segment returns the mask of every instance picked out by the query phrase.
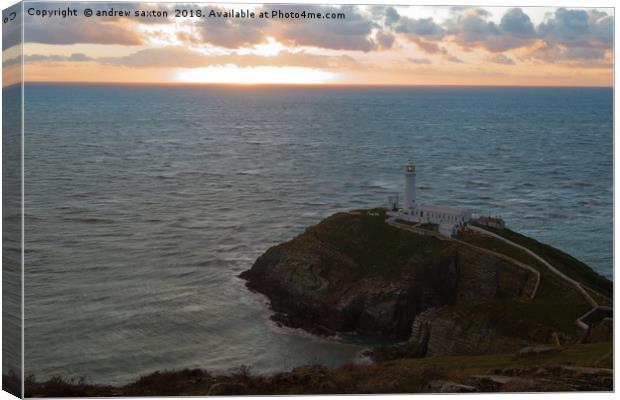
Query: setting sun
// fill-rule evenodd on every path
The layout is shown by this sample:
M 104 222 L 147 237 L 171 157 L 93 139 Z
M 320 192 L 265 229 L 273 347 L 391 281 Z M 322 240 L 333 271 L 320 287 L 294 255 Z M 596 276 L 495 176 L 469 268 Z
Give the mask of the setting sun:
M 240 68 L 233 65 L 218 67 L 210 67 L 186 69 L 180 69 L 174 79 L 179 82 L 190 83 L 216 83 L 239 84 L 320 84 L 333 82 L 336 78 L 336 74 L 311 68 L 299 67 L 246 67 Z

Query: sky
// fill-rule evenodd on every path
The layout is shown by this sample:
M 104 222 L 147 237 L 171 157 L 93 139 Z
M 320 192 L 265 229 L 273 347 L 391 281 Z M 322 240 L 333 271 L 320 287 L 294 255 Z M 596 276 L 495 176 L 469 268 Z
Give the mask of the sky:
M 433 6 L 237 5 L 142 3 L 27 3 L 25 7 L 40 10 L 77 9 L 79 16 L 70 18 L 24 15 L 24 77 L 27 81 L 145 83 L 320 84 L 412 85 L 613 86 L 613 9 L 524 7 L 520 8 L 500 7 Z M 3 58 L 5 81 L 16 75 L 20 53 L 19 35 L 4 24 Z M 175 17 L 174 8 L 201 9 L 203 13 L 248 10 L 255 13 L 255 18 Z M 272 18 L 273 11 L 343 14 L 345 19 L 306 19 Z M 96 11 L 106 10 L 129 11 L 131 16 L 83 17 L 86 6 Z M 168 11 L 168 17 L 135 18 L 134 11 Z M 266 13 L 271 18 L 259 18 L 260 13 Z

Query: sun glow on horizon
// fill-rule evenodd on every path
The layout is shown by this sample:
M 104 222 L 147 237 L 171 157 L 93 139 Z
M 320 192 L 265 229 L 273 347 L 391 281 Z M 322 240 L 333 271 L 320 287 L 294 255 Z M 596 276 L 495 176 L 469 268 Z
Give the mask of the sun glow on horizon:
M 228 66 L 209 67 L 186 69 L 178 69 L 175 78 L 176 82 L 193 83 L 214 83 L 237 84 L 322 84 L 332 82 L 336 79 L 336 74 L 312 68 L 302 67 L 273 67 L 269 66 L 251 67 L 238 67 L 234 65 L 226 65 Z

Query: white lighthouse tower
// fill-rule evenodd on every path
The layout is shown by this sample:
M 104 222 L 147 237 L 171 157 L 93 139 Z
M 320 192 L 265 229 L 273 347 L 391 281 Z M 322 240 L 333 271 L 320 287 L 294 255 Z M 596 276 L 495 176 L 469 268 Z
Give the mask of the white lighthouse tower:
M 404 206 L 405 210 L 410 210 L 415 208 L 415 203 L 416 199 L 415 192 L 415 179 L 416 175 L 415 170 L 415 165 L 409 160 L 405 168 L 405 193 Z

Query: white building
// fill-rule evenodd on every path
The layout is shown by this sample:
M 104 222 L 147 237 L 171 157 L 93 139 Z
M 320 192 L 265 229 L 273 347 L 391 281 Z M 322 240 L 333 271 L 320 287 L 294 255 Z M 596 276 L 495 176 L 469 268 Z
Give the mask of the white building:
M 469 222 L 472 217 L 471 211 L 466 209 L 454 208 L 428 204 L 418 204 L 416 201 L 416 190 L 415 181 L 416 177 L 415 166 L 410 160 L 405 167 L 405 199 L 403 208 L 389 214 L 396 217 L 396 218 L 423 224 L 428 223 L 438 225 L 439 232 L 448 236 L 453 236 L 456 232 L 459 225 Z

